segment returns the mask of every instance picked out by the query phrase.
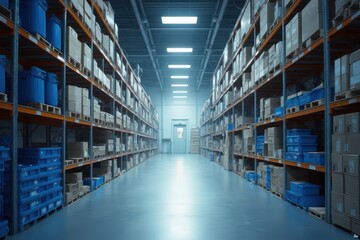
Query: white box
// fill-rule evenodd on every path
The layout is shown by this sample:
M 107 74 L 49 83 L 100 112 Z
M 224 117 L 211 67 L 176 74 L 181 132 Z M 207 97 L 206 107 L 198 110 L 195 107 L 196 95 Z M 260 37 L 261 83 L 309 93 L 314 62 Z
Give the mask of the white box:
M 320 35 L 322 35 L 323 22 L 322 7 L 322 0 L 311 0 L 305 7 L 302 11 L 301 13 L 302 19 L 302 43 L 306 42 L 310 37 L 318 31 L 320 31 Z

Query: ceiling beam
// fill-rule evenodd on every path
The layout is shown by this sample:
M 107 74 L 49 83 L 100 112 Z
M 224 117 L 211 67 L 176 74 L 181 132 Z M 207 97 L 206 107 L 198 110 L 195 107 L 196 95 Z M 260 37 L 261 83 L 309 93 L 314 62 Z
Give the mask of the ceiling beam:
M 151 59 L 159 84 L 161 91 L 163 91 L 163 81 L 160 69 L 159 70 L 159 65 L 156 52 L 152 38 L 150 30 L 148 28 L 148 22 L 142 5 L 142 1 L 140 0 L 139 1 L 140 8 L 142 9 L 143 15 L 143 19 L 141 19 L 140 13 L 137 5 L 136 0 L 131 0 L 131 4 L 133 9 L 144 40 Z
M 199 91 L 204 75 L 206 69 L 210 58 L 213 46 L 220 26 L 228 1 L 229 0 L 223 0 L 218 16 L 216 18 L 216 13 L 213 19 L 216 23 L 212 30 L 209 33 L 209 37 L 207 43 L 206 42 L 205 55 L 202 64 L 197 83 L 198 83 L 197 87 L 197 91 Z

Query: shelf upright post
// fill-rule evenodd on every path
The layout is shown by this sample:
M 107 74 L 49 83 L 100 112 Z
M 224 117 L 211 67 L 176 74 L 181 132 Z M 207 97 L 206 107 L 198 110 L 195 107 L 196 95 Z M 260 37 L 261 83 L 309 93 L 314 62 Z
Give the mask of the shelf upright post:
M 254 139 L 255 143 L 255 150 L 254 163 L 255 179 L 255 183 L 256 185 L 258 181 L 257 176 L 257 164 L 256 147 L 257 130 L 256 126 L 257 120 L 256 122 L 257 116 L 257 92 L 255 88 L 254 93 L 254 104 L 253 108 L 254 112 L 254 126 L 253 133 L 255 137 Z M 254 29 L 254 35 L 253 33 L 254 41 L 254 47 L 256 44 L 256 34 L 257 36 L 256 30 L 256 26 Z M 256 60 L 254 58 L 254 66 Z M 255 86 L 255 78 L 254 80 L 254 88 Z
M 67 138 L 66 134 L 67 130 L 66 121 L 66 71 L 67 71 L 66 67 L 67 51 L 66 52 L 67 46 L 67 41 L 66 43 L 67 35 L 66 37 L 67 31 L 66 27 L 67 23 L 67 0 L 64 0 L 64 9 L 62 27 L 62 35 L 63 51 L 64 63 L 62 71 L 62 104 L 61 102 L 62 111 L 64 119 L 62 129 L 62 160 L 63 177 L 62 181 L 64 201 L 65 203 L 65 191 L 66 175 L 65 169 L 66 149 L 66 142 Z
M 331 85 L 330 76 L 330 44 L 328 40 L 329 22 L 329 6 L 327 0 L 323 0 L 322 3 L 323 7 L 323 11 L 324 45 L 324 75 L 325 97 L 325 204 L 326 218 L 326 222 L 331 223 L 331 162 L 331 132 L 332 120 L 330 112 Z
M 242 118 L 242 122 L 241 122 L 243 130 L 241 131 L 242 139 L 241 143 L 242 147 L 241 150 L 242 148 L 242 154 L 246 153 L 245 152 L 244 134 L 245 118 L 245 106 L 244 99 L 242 99 L 241 102 Z M 244 157 L 243 160 L 245 163 Z M 243 97 L 244 96 L 240 97 L 243 98 Z M 243 170 L 242 168 L 241 170 Z
M 95 62 L 94 55 L 94 42 L 95 40 L 93 36 L 93 32 L 92 34 L 91 41 L 91 72 L 90 77 L 91 75 L 90 94 L 90 121 L 91 121 L 89 137 L 89 157 L 91 162 L 94 158 L 93 151 L 93 128 L 95 120 L 94 119 L 94 98 L 93 94 L 94 88 L 94 78 L 95 80 L 94 73 L 94 60 Z M 93 176 L 93 165 L 94 164 L 90 163 L 90 189 L 91 193 L 94 189 L 93 188 L 92 180 Z M 93 0 L 92 5 L 92 12 L 94 12 L 94 6 L 95 2 Z M 93 22 L 93 29 L 97 29 L 95 27 L 95 22 Z
M 11 227 L 11 233 L 14 234 L 18 232 L 18 185 L 18 164 L 17 149 L 18 143 L 17 139 L 18 133 L 18 71 L 19 37 L 19 0 L 13 0 L 13 4 L 14 28 L 14 32 L 12 40 L 12 61 L 11 65 L 13 77 L 12 92 L 13 105 L 12 126 L 11 132 L 12 132 L 11 148 L 12 154 L 11 174 L 12 176 L 11 182 L 12 188 L 12 216 L 10 227 Z
M 115 157 L 116 153 L 116 130 L 115 132 L 116 124 L 116 104 L 115 100 L 116 96 L 116 61 L 114 61 L 112 77 L 113 78 L 112 87 L 112 97 L 113 95 L 112 102 L 112 113 L 114 117 L 114 118 L 113 125 L 114 123 L 113 130 L 113 154 Z M 117 158 L 114 158 L 110 161 L 112 161 L 112 180 L 115 176 L 114 161 L 117 161 Z M 116 59 L 116 47 L 114 47 L 113 55 L 113 59 Z M 116 42 L 117 41 L 116 37 L 114 37 L 114 46 Z
M 285 68 L 286 56 L 286 42 L 285 23 L 284 19 L 285 13 L 285 0 L 282 0 L 281 12 L 282 20 L 282 67 L 281 65 L 282 71 L 282 75 L 283 79 L 282 84 L 283 99 L 284 99 L 283 107 L 284 109 L 282 118 L 283 126 L 283 153 L 284 183 L 284 192 L 286 191 L 287 185 L 287 179 L 286 158 L 286 129 L 286 123 L 285 119 L 286 101 L 287 97 L 286 90 L 286 81 L 287 83 L 286 76 Z

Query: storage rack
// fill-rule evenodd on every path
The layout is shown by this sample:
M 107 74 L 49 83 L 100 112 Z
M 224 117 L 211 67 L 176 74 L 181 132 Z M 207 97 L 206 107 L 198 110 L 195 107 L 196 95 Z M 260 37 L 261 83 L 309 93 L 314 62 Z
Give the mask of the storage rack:
M 251 13 L 249 30 L 244 36 L 228 61 L 224 60 L 223 54 L 215 71 L 214 77 L 219 69 L 223 69 L 217 82 L 213 80 L 213 92 L 208 100 L 211 106 L 203 110 L 203 114 L 210 111 L 213 119 L 201 118 L 201 132 L 205 131 L 210 121 L 215 126 L 227 116 L 230 120 L 226 124 L 234 124 L 236 120 L 235 114 L 240 114 L 242 118 L 246 116 L 252 116 L 252 121 L 233 126 L 233 133 L 243 139 L 243 133 L 250 125 L 254 127 L 253 132 L 255 139 L 264 128 L 277 126 L 283 128 L 283 149 L 286 149 L 286 130 L 295 123 L 305 121 L 317 121 L 324 124 L 320 127 L 324 133 L 321 137 L 325 154 L 325 166 L 289 161 L 285 159 L 285 155 L 281 158 L 276 158 L 258 155 L 254 152 L 253 154 L 241 153 L 235 150 L 233 158 L 236 164 L 240 157 L 252 163 L 256 174 L 258 162 L 267 162 L 277 166 L 284 167 L 284 185 L 286 191 L 286 173 L 287 169 L 297 168 L 304 169 L 316 177 L 322 179 L 325 192 L 326 222 L 331 223 L 331 142 L 332 116 L 346 113 L 357 112 L 360 105 L 358 97 L 337 101 L 331 100 L 331 88 L 332 84 L 331 69 L 334 60 L 345 54 L 350 54 L 360 47 L 353 43 L 357 41 L 354 35 L 360 24 L 360 11 L 353 12 L 348 16 L 344 18 L 342 22 L 335 26 L 331 27 L 330 10 L 329 1 L 322 1 L 323 23 L 323 35 L 313 40 L 309 46 L 305 47 L 292 58 L 287 60 L 285 49 L 286 48 L 285 27 L 296 13 L 302 10 L 309 1 L 295 0 L 291 1 L 285 6 L 286 1 L 282 0 L 281 5 L 281 18 L 271 28 L 241 72 L 229 80 L 228 84 L 219 95 L 216 90 L 226 78 L 226 72 L 232 69 L 237 56 L 242 49 L 247 46 L 254 46 L 256 42 L 256 37 L 260 22 L 260 15 L 253 12 L 253 1 L 246 2 L 228 42 L 227 47 L 234 43 L 236 30 L 240 28 L 241 18 L 244 14 L 246 6 L 251 5 Z M 283 96 L 284 102 L 287 97 L 287 87 L 303 77 L 312 73 L 323 74 L 324 78 L 325 98 L 324 104 L 301 111 L 287 114 L 285 112 L 283 116 L 258 121 L 257 116 L 259 99 L 264 97 Z M 271 46 L 282 40 L 282 65 L 256 84 L 241 96 L 235 96 L 234 100 L 221 111 L 216 111 L 216 105 L 224 100 L 226 94 L 237 87 L 241 87 L 241 78 L 245 72 L 250 72 L 252 66 L 264 50 L 268 50 Z M 217 155 L 223 156 L 225 152 L 202 144 L 201 154 L 213 160 Z M 213 137 L 224 139 L 225 125 L 219 132 Z M 204 143 L 206 135 L 201 135 L 201 142 Z M 265 4 L 273 1 L 266 0 Z M 242 141 L 242 150 L 245 145 Z M 254 182 L 257 183 L 257 176 Z M 233 170 L 236 171 L 236 165 Z
M 17 171 L 18 126 L 22 123 L 26 126 L 30 124 L 37 124 L 46 125 L 48 130 L 54 127 L 61 128 L 61 138 L 63 173 L 63 189 L 65 189 L 65 173 L 69 171 L 80 170 L 84 167 L 90 167 L 90 178 L 92 179 L 93 164 L 104 161 L 118 161 L 121 169 L 128 170 L 141 162 L 136 162 L 129 164 L 135 154 L 143 154 L 148 158 L 158 153 L 158 140 L 159 122 L 156 110 L 149 97 L 140 85 L 140 80 L 136 76 L 120 46 L 116 37 L 106 20 L 98 4 L 92 0 L 88 0 L 94 14 L 103 31 L 110 36 L 115 45 L 114 57 L 110 58 L 95 40 L 91 32 L 71 5 L 71 1 L 65 0 L 47 0 L 49 8 L 62 22 L 62 53 L 54 50 L 30 34 L 19 25 L 19 0 L 13 0 L 11 10 L 8 15 L 0 15 L 1 47 L 0 52 L 11 59 L 12 79 L 12 102 L 0 102 L 0 112 L 1 120 L 11 120 L 12 183 L 12 202 L 17 203 Z M 90 121 L 68 116 L 66 106 L 66 99 L 63 97 L 61 105 L 61 114 L 43 111 L 18 104 L 18 78 L 18 63 L 27 66 L 37 66 L 47 71 L 55 73 L 59 76 L 59 87 L 62 91 L 62 96 L 66 95 L 66 86 L 69 84 L 90 89 L 91 111 Z M 119 153 L 114 148 L 114 154 L 96 159 L 90 150 L 90 158 L 83 162 L 65 165 L 67 133 L 70 129 L 77 131 L 84 131 L 88 134 L 89 144 L 89 149 L 92 149 L 92 145 L 94 131 L 111 131 L 114 139 L 117 135 L 125 145 L 129 135 L 147 142 L 147 147 Z M 113 75 L 113 87 L 114 91 L 110 91 L 94 79 L 94 64 L 92 60 L 92 70 L 89 76 L 68 61 L 66 49 L 66 39 L 67 26 L 72 26 L 79 35 L 81 40 L 91 44 L 91 51 L 94 58 L 101 60 L 101 70 Z M 121 114 L 130 116 L 131 120 L 145 126 L 145 132 L 126 129 L 116 124 L 105 126 L 94 122 L 93 100 L 95 96 L 109 103 L 112 107 L 112 113 L 116 114 L 116 108 L 120 109 Z M 139 102 L 141 111 L 136 111 L 124 103 L 123 99 L 119 99 L 115 94 L 115 79 L 120 80 L 121 91 L 129 89 L 131 96 Z M 137 94 L 129 82 L 129 77 L 122 74 L 114 62 L 116 52 L 120 53 L 122 62 L 126 64 L 126 75 L 133 74 L 140 91 Z M 18 232 L 18 205 L 13 203 L 12 216 L 10 223 L 12 234 Z M 112 168 L 112 178 L 116 177 Z M 30 144 L 25 139 L 24 145 Z M 140 93 L 144 94 L 143 98 L 139 97 Z M 46 137 L 50 139 L 47 130 Z M 51 146 L 51 141 L 46 143 Z

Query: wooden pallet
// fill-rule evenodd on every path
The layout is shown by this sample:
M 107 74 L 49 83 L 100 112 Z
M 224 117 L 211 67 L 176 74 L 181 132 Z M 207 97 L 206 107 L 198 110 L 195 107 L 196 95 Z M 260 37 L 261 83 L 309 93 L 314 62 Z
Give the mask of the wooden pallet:
M 68 56 L 68 59 L 67 59 L 69 63 L 75 67 L 76 68 L 80 70 L 82 70 L 82 66 L 81 63 L 77 62 L 75 59 L 70 56 Z
M 345 92 L 338 93 L 335 95 L 335 99 L 336 101 L 352 98 L 356 97 L 360 95 L 360 89 L 354 89 L 356 90 L 343 91 Z
M 121 129 L 122 128 L 120 124 L 116 124 L 115 127 L 119 129 Z
M 87 157 L 84 157 L 82 158 L 70 158 L 70 160 L 71 160 L 75 163 L 79 163 L 87 161 L 91 158 Z
M 281 19 L 281 17 L 278 17 L 278 18 L 274 20 L 273 24 L 271 25 L 269 33 L 273 32 L 273 31 Z
M 9 19 L 11 19 L 12 14 L 10 10 L 1 5 L 0 6 L 0 14 L 4 16 Z
M 67 165 L 74 164 L 74 161 L 72 160 L 65 160 L 65 167 Z
M 28 229 L 39 222 L 48 217 L 52 215 L 58 211 L 62 209 L 62 206 L 60 206 L 56 208 L 44 215 L 36 219 L 35 219 L 28 223 L 22 226 L 19 226 L 19 232 L 22 232 Z
M 47 112 L 60 115 L 61 113 L 61 109 L 57 107 L 41 103 L 26 103 L 26 105 L 32 107 L 41 111 Z
M 75 195 L 72 199 L 68 199 L 66 202 L 66 205 L 68 205 L 74 202 L 79 199 L 78 195 L 76 197 Z
M 357 1 L 353 3 L 349 6 L 348 11 L 350 16 L 352 15 L 358 11 L 359 11 L 360 7 L 360 1 L 358 0 Z
M 324 99 L 318 99 L 320 100 L 316 100 L 311 102 L 304 105 L 304 109 L 309 109 L 317 107 L 324 105 L 325 102 Z
M 275 114 L 272 114 L 266 117 L 265 118 L 266 121 L 271 121 L 269 120 L 275 119 Z
M 308 210 L 309 214 L 314 216 L 315 217 L 319 218 L 321 220 L 325 220 L 326 212 L 324 207 L 309 207 Z
M 271 191 L 272 194 L 280 198 L 283 198 L 283 194 L 280 193 L 275 191 Z
M 67 116 L 74 118 L 81 119 L 81 114 L 79 113 L 72 112 L 68 111 L 67 114 Z
M 307 48 L 311 46 L 311 45 L 321 37 L 323 36 L 323 29 L 319 29 L 304 42 L 303 42 L 302 46 L 303 48 Z
M 290 53 L 286 56 L 287 60 L 287 62 L 291 61 L 293 59 L 298 56 L 298 55 L 302 53 L 303 49 L 302 51 L 302 48 L 297 48 L 297 49 Z
M 89 70 L 84 67 L 83 69 L 83 73 L 88 77 L 91 77 L 91 74 L 90 70 Z
M 295 113 L 299 111 L 300 111 L 300 107 L 298 106 L 294 106 L 296 107 L 287 108 L 286 110 L 286 114 L 290 114 Z
M 291 9 L 291 7 L 294 3 L 296 0 L 290 0 L 285 7 L 285 8 L 287 11 L 290 7 Z
M 86 121 L 90 122 L 91 118 L 90 116 L 81 115 L 81 118 Z
M 1 93 L 0 94 L 0 101 L 5 102 L 7 102 L 8 101 L 7 94 Z
M 63 56 L 63 53 L 58 49 L 54 47 L 52 47 L 52 50 L 58 54 L 59 56 Z
M 105 157 L 107 155 L 98 155 L 93 157 L 95 157 L 95 159 L 100 159 Z
M 40 42 L 41 42 L 46 46 L 51 49 L 52 49 L 52 46 L 50 42 L 49 42 L 39 34 L 37 34 L 39 33 L 35 34 L 36 39 Z

